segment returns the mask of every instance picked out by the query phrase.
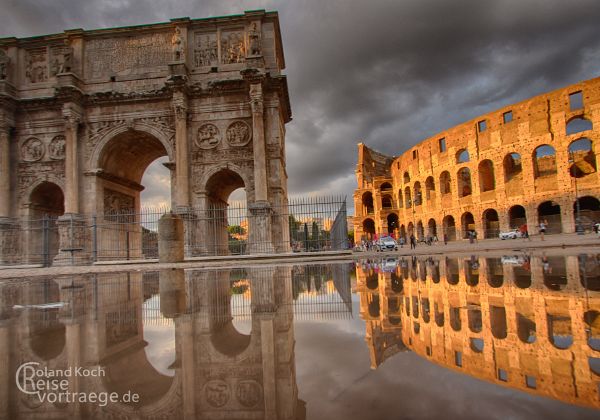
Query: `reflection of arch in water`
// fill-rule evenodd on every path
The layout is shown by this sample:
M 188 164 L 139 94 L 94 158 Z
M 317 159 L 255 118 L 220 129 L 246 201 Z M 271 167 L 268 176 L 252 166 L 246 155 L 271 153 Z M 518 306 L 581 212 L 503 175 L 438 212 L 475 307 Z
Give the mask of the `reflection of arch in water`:
M 373 318 L 378 318 L 380 313 L 380 300 L 378 295 L 376 294 L 370 294 L 369 296 L 368 309 L 369 315 Z
M 579 272 L 580 282 L 583 287 L 588 290 L 596 292 L 600 291 L 600 262 L 596 258 L 583 254 L 578 256 Z
M 482 353 L 484 348 L 484 343 L 483 339 L 471 337 L 469 340 L 470 348 L 476 353 Z
M 457 258 L 446 258 L 446 266 L 447 280 L 450 285 L 457 285 L 459 281 L 459 266 Z
M 443 327 L 444 325 L 444 310 L 443 303 L 434 302 L 434 310 L 435 322 L 438 327 Z
M 596 310 L 590 310 L 584 313 L 584 321 L 586 325 L 587 338 L 587 342 L 590 348 L 596 351 L 600 351 L 600 312 Z
M 467 311 L 468 319 L 469 330 L 475 333 L 480 333 L 482 330 L 482 315 L 480 305 L 470 304 Z
M 554 291 L 559 291 L 565 289 L 568 281 L 567 278 L 565 258 L 560 256 L 556 257 L 551 256 L 542 261 L 544 283 L 547 288 Z
M 493 288 L 498 288 L 502 286 L 504 280 L 504 276 L 502 264 L 500 258 L 485 258 L 486 265 L 488 284 Z
M 548 331 L 548 337 L 553 346 L 559 349 L 568 349 L 573 343 L 573 338 L 571 320 L 570 316 L 567 315 L 547 313 Z
M 536 324 L 532 316 L 527 316 L 518 312 L 516 313 L 517 329 L 517 334 L 520 340 L 525 343 L 534 343 L 536 339 Z
M 479 281 L 479 264 L 477 258 L 472 258 L 468 259 L 463 260 L 465 272 L 465 279 L 468 286 L 474 287 L 478 285 Z
M 504 306 L 498 306 L 490 305 L 489 309 L 490 311 L 490 321 L 491 331 L 493 336 L 498 339 L 503 339 L 507 337 L 507 328 L 506 311 Z
M 450 320 L 450 324 L 453 330 L 456 331 L 460 331 L 462 327 L 460 311 L 460 308 L 451 306 L 449 309 Z
M 42 309 L 30 308 L 27 311 L 29 339 L 27 339 L 31 352 L 42 360 L 48 361 L 56 358 L 64 352 L 66 341 L 66 330 L 65 326 L 60 319 L 60 312 L 58 308 L 46 308 Z M 45 279 L 36 285 L 32 303 L 37 304 L 61 301 L 59 288 L 56 282 L 50 279 Z

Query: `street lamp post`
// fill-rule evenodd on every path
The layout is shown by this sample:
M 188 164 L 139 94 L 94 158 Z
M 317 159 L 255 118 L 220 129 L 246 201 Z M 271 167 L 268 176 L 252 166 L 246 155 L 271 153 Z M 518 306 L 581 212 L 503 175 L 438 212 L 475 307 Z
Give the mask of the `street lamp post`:
M 584 235 L 584 231 L 583 227 L 581 223 L 580 210 L 581 212 L 580 205 L 578 194 L 577 174 L 576 172 L 577 168 L 575 164 L 574 154 L 571 150 L 569 153 L 570 157 L 569 162 L 571 164 L 569 167 L 569 173 L 572 178 L 574 178 L 574 182 L 575 204 L 576 208 L 575 210 L 576 214 L 575 215 L 576 231 L 578 235 Z

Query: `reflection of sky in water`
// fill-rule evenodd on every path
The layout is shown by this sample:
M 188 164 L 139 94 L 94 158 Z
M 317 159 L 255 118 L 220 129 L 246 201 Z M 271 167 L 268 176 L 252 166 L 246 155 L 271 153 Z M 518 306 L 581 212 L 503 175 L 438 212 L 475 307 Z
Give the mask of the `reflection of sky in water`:
M 174 377 L 175 371 L 169 367 L 175 360 L 175 328 L 173 323 L 170 319 L 168 323 L 164 322 L 160 325 L 144 324 L 144 330 L 143 334 L 144 340 L 148 343 L 145 349 L 146 356 L 151 365 L 161 374 Z M 160 304 L 159 296 L 156 295 L 147 300 L 143 305 L 158 308 Z

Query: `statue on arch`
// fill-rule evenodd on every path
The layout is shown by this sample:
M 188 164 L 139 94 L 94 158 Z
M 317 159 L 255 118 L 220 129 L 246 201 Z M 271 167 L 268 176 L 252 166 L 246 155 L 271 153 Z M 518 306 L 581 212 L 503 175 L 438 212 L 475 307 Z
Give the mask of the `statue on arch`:
M 174 61 L 183 61 L 184 53 L 184 41 L 181 35 L 181 31 L 180 31 L 179 27 L 175 27 L 175 32 L 172 38 L 172 46 Z

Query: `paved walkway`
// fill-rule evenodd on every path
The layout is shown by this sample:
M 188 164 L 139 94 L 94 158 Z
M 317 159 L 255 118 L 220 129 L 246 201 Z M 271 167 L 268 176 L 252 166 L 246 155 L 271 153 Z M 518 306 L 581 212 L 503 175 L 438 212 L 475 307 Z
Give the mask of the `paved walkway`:
M 276 265 L 286 263 L 303 264 L 323 261 L 327 262 L 357 259 L 367 257 L 380 257 L 384 255 L 404 256 L 409 255 L 433 255 L 485 253 L 500 254 L 523 252 L 547 251 L 552 252 L 563 249 L 575 252 L 591 252 L 600 253 L 600 239 L 594 234 L 579 235 L 575 234 L 548 235 L 543 242 L 539 236 L 533 236 L 531 241 L 519 239 L 511 240 L 490 239 L 480 240 L 472 244 L 467 241 L 456 241 L 450 242 L 446 245 L 440 242 L 430 246 L 421 243 L 413 251 L 406 245 L 397 251 L 383 253 L 373 252 L 353 252 L 349 251 L 279 254 L 255 256 L 209 257 L 196 258 L 182 263 L 158 263 L 157 260 L 121 262 L 113 264 L 98 264 L 90 266 L 78 266 L 70 267 L 66 266 L 45 268 L 29 266 L 0 267 L 0 278 L 20 278 L 34 276 L 48 275 L 53 276 L 62 275 L 127 271 L 150 271 L 177 268 L 218 268 L 249 267 L 259 265 Z

